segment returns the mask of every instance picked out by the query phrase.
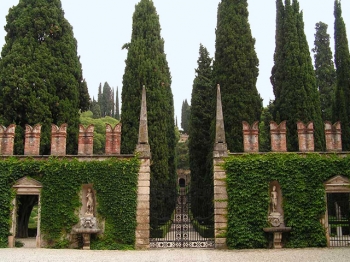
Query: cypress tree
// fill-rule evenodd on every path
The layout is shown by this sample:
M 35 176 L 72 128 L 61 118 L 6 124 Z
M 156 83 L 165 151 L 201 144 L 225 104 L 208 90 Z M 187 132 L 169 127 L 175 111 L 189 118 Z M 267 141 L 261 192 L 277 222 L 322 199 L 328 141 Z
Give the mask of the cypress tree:
M 252 36 L 248 19 L 247 0 L 223 0 L 219 3 L 217 19 L 215 60 L 213 65 L 215 82 L 221 85 L 223 113 L 224 117 L 227 143 L 229 151 L 243 151 L 242 121 L 246 121 L 252 123 L 260 118 L 262 107 L 262 100 L 256 88 L 256 83 L 258 75 L 258 66 L 259 62 L 254 48 L 255 40 Z
M 157 218 L 167 217 L 169 218 L 176 202 L 174 197 L 176 185 L 175 174 L 175 148 L 176 144 L 175 135 L 175 129 L 173 97 L 171 89 L 171 79 L 170 72 L 164 51 L 164 41 L 161 36 L 159 18 L 152 0 L 142 0 L 136 5 L 133 20 L 131 42 L 123 46 L 128 50 L 125 70 L 123 78 L 122 101 L 122 138 L 121 149 L 122 153 L 133 153 L 137 144 L 141 96 L 142 86 L 145 85 L 147 92 L 147 108 L 149 140 L 150 144 L 152 157 L 151 174 L 151 222 L 152 228 L 157 227 Z
M 335 0 L 334 13 L 335 19 L 334 30 L 335 52 L 335 60 L 337 81 L 336 86 L 335 93 L 334 116 L 334 121 L 341 121 L 342 131 L 342 142 L 343 150 L 350 151 L 350 121 L 349 117 L 350 113 L 350 58 L 348 41 L 347 37 L 345 24 L 342 15 L 341 4 L 339 0 Z
M 191 108 L 188 103 L 186 98 L 183 102 L 182 106 L 181 117 L 181 126 L 184 132 L 188 134 L 189 130 L 190 112 Z
M 213 213 L 213 207 L 212 203 L 213 196 L 213 183 L 211 165 L 212 159 L 213 139 L 211 139 L 211 132 L 210 127 L 215 116 L 215 108 L 213 98 L 215 95 L 215 89 L 213 86 L 212 58 L 210 58 L 209 53 L 203 45 L 200 45 L 199 51 L 198 66 L 195 70 L 196 75 L 193 84 L 191 100 L 191 106 L 189 128 L 189 153 L 191 176 L 191 209 L 195 217 L 199 216 L 204 217 L 208 216 L 208 212 Z
M 320 23 L 316 23 L 316 31 L 314 44 L 315 46 L 312 50 L 314 53 L 314 63 L 316 78 L 320 99 L 321 108 L 322 116 L 323 121 L 328 121 L 332 120 L 332 108 L 334 100 L 334 92 L 336 81 L 336 73 L 332 59 L 333 55 L 330 46 L 330 37 L 327 31 L 328 25 L 322 22 L 318 22 Z
M 115 114 L 115 118 L 119 120 L 120 120 L 120 115 L 119 106 L 120 108 L 119 103 L 119 95 L 118 88 L 117 86 L 116 95 L 116 103 Z
M 77 149 L 78 126 L 79 122 L 79 110 L 87 110 L 89 106 L 89 97 L 86 83 L 82 75 L 82 70 L 77 51 L 77 42 L 73 35 L 73 31 L 71 26 L 64 16 L 60 0 L 21 0 L 18 5 L 10 9 L 7 18 L 5 44 L 1 52 L 0 71 L 0 114 L 5 122 L 1 124 L 8 125 L 14 122 L 17 126 L 16 131 L 17 135 L 15 149 L 15 153 L 23 155 L 23 131 L 25 124 L 34 125 L 38 123 L 42 124 L 41 147 L 40 154 L 49 154 L 51 141 L 51 123 L 57 124 L 68 123 L 67 152 L 71 154 L 76 153 Z
M 275 64 L 272 70 L 271 82 L 272 82 L 275 95 L 273 118 L 277 121 L 287 120 L 287 147 L 289 151 L 298 151 L 298 139 L 296 123 L 299 121 L 306 123 L 310 121 L 314 121 L 315 137 L 315 146 L 316 150 L 324 150 L 324 144 L 323 125 L 321 117 L 320 103 L 316 83 L 316 79 L 304 30 L 303 16 L 299 9 L 299 4 L 297 0 L 293 0 L 292 5 L 290 0 L 286 0 L 284 7 L 281 0 L 276 0 L 277 15 L 276 22 L 276 47 L 274 56 Z

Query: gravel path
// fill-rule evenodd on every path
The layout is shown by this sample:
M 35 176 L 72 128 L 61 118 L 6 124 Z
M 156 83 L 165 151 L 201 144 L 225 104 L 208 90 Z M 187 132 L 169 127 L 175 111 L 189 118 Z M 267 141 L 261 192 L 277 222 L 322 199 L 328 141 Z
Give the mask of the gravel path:
M 297 262 L 301 261 L 306 262 L 334 262 L 350 262 L 350 248 L 331 248 L 309 249 L 292 249 L 270 250 L 231 250 L 229 251 L 196 249 L 164 249 L 141 251 L 108 251 L 76 250 L 67 249 L 65 250 L 44 249 L 18 248 L 11 249 L 8 248 L 4 249 L 0 249 L 0 262 L 24 262 L 29 261 L 34 262 L 38 261 L 43 262 L 54 262 L 58 261 L 71 262 L 85 261 L 88 262 L 98 262 L 121 261 L 126 262 L 130 261 L 145 262 L 179 262 L 183 261 L 190 262 L 207 262 L 211 261 L 226 262 L 242 261 L 246 262 L 269 261 Z

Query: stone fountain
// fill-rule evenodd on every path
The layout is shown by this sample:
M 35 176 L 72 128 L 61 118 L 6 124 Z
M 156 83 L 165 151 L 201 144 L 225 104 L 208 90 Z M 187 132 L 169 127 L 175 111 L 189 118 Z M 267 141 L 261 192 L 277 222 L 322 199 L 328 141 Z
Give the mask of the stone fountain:
M 85 211 L 84 215 L 80 217 L 80 221 L 78 225 L 77 226 L 73 228 L 73 232 L 77 234 L 82 234 L 83 238 L 83 249 L 88 250 L 90 249 L 90 242 L 91 234 L 101 233 L 101 229 L 99 229 L 97 224 L 97 220 L 94 214 L 95 207 L 94 209 L 95 204 L 93 190 L 90 188 L 88 188 L 83 201 L 83 207 L 85 207 Z
M 292 228 L 290 227 L 286 227 L 285 228 L 283 211 L 281 203 L 282 203 L 282 196 L 280 187 L 279 182 L 275 181 L 270 183 L 270 203 L 269 210 L 268 221 L 271 226 L 272 227 L 263 228 L 264 231 L 269 233 L 273 233 L 273 248 L 277 249 L 282 248 L 282 233 L 286 232 L 290 232 Z

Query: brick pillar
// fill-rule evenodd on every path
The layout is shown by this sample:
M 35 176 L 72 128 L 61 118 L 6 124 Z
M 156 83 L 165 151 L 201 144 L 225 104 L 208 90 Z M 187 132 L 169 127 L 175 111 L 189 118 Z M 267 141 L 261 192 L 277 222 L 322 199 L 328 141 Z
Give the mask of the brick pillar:
M 313 122 L 309 122 L 306 126 L 303 122 L 299 121 L 297 124 L 298 137 L 299 149 L 300 152 L 313 152 L 314 150 L 314 129 Z
M 7 128 L 1 125 L 0 126 L 0 155 L 13 155 L 14 147 L 15 127 L 17 126 L 14 124 L 12 124 L 7 127 Z
M 39 155 L 40 149 L 40 142 L 41 130 L 41 126 L 42 125 L 38 124 L 33 127 L 32 127 L 29 125 L 25 125 L 25 138 L 24 155 Z
M 281 122 L 278 126 L 277 123 L 273 121 L 270 121 L 270 125 L 271 145 L 271 151 L 274 152 L 287 152 L 286 137 L 286 131 L 287 133 L 286 126 L 286 121 Z
M 323 124 L 325 124 L 325 131 L 326 143 L 326 147 L 327 151 L 332 151 L 341 152 L 342 150 L 342 141 L 341 124 L 339 121 L 335 123 L 332 126 L 332 123 L 328 121 L 327 121 Z
M 118 123 L 113 129 L 112 126 L 110 124 L 106 124 L 106 136 L 105 153 L 106 155 L 119 154 L 120 154 L 121 138 L 121 123 Z
M 244 152 L 259 152 L 259 125 L 258 127 L 259 122 L 257 121 L 256 121 L 250 126 L 248 122 L 244 121 L 242 122 L 243 128 L 243 134 L 244 148 Z
M 59 127 L 53 124 L 52 123 L 52 127 L 51 132 L 52 130 L 51 139 L 51 155 L 60 156 L 66 155 L 66 146 L 67 128 L 68 124 L 63 124 Z
M 79 125 L 79 129 L 78 148 L 78 155 L 93 155 L 93 143 L 94 129 L 94 125 L 90 125 L 85 129 L 83 125 Z

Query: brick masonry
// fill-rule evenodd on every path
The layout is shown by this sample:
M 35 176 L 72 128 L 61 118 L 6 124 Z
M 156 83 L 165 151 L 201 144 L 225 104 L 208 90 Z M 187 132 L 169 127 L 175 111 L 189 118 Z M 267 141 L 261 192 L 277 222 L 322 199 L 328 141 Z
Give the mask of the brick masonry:
M 56 125 L 52 124 L 51 132 L 52 130 L 51 139 L 51 155 L 59 156 L 63 156 L 66 155 L 66 147 L 67 129 L 68 125 L 67 124 L 63 124 L 59 127 Z
M 121 123 L 119 123 L 113 128 L 110 124 L 106 124 L 106 135 L 105 154 L 107 155 L 120 154 L 121 138 Z
M 79 125 L 79 129 L 78 146 L 78 155 L 92 155 L 93 153 L 93 143 L 94 129 L 94 125 L 89 125 L 89 126 L 85 128 L 83 125 Z
M 40 140 L 41 130 L 41 126 L 42 125 L 38 124 L 33 127 L 29 125 L 25 125 L 25 140 L 24 151 L 24 155 L 39 155 L 40 149 Z
M 243 138 L 244 148 L 244 152 L 259 152 L 259 123 L 260 122 L 256 121 L 250 126 L 248 122 L 244 121 L 242 122 L 243 128 Z
M 326 148 L 327 151 L 336 152 L 341 152 L 342 150 L 341 124 L 339 121 L 335 123 L 332 126 L 332 123 L 328 121 L 327 121 L 323 124 L 325 124 L 325 128 Z
M 14 147 L 14 143 L 15 131 L 16 125 L 12 124 L 7 127 L 7 128 L 3 126 L 0 125 L 0 154 L 3 155 L 13 155 Z

